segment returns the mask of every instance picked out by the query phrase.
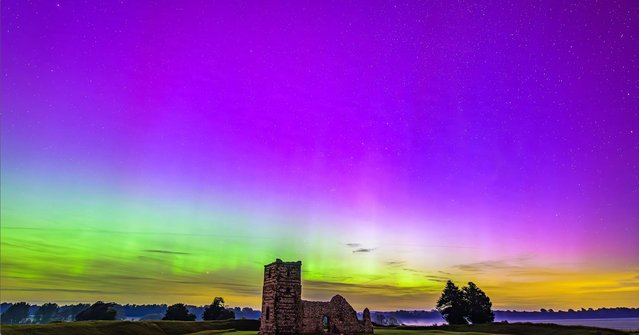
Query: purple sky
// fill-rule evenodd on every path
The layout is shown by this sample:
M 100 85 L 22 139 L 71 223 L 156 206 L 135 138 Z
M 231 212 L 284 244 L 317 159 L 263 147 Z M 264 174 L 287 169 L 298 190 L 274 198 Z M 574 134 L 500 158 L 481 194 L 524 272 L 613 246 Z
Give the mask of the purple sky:
M 464 265 L 486 262 L 509 262 L 535 273 L 540 267 L 569 268 L 584 277 L 564 277 L 577 284 L 599 274 L 622 286 L 621 292 L 597 291 L 602 304 L 627 304 L 623 297 L 638 297 L 636 276 L 628 286 L 626 277 L 639 273 L 639 3 L 635 1 L 504 1 L 483 3 L 444 1 L 377 2 L 111 1 L 2 1 L 2 253 L 19 253 L 15 246 L 27 234 L 17 228 L 109 230 L 123 231 L 157 229 L 171 233 L 214 232 L 244 251 L 227 257 L 269 259 L 279 257 L 299 258 L 324 272 L 306 276 L 317 279 L 339 269 L 323 264 L 342 261 L 356 279 L 389 273 L 378 281 L 396 289 L 415 285 L 415 278 L 392 281 L 388 264 L 402 261 L 423 272 L 444 271 L 465 279 Z M 374 250 L 368 255 L 329 253 L 321 246 L 329 235 L 337 246 L 357 242 Z M 305 241 L 302 246 L 267 235 L 260 244 L 232 239 L 242 232 L 249 234 L 271 230 L 286 231 L 284 240 Z M 41 254 L 33 254 L 18 275 L 48 277 L 54 270 L 36 265 Z M 163 215 L 181 221 L 166 225 L 141 214 L 162 202 Z M 560 289 L 544 278 L 534 294 L 551 294 Z M 131 239 L 152 249 L 160 241 L 172 248 L 170 235 L 153 242 Z M 397 245 L 452 247 L 408 252 Z M 38 283 L 14 283 L 12 288 L 39 288 Z M 524 294 L 509 306 L 528 306 Z M 91 274 L 80 272 L 76 280 L 92 281 Z M 485 280 L 496 289 L 511 284 Z M 89 263 L 100 258 L 86 250 Z M 196 221 L 211 214 L 217 221 Z M 215 269 L 232 267 L 210 261 Z M 60 246 L 68 240 L 49 240 Z

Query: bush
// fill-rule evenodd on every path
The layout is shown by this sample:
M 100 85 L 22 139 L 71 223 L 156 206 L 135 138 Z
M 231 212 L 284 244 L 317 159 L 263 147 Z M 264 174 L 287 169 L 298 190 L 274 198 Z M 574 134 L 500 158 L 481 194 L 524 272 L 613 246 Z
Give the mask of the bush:
M 116 320 L 117 311 L 115 307 L 117 305 L 114 303 L 106 303 L 99 301 L 79 313 L 75 317 L 76 321 L 99 320 Z
M 195 314 L 191 314 L 183 303 L 180 303 L 169 306 L 165 315 L 161 320 L 168 320 L 189 321 L 194 321 L 196 317 Z

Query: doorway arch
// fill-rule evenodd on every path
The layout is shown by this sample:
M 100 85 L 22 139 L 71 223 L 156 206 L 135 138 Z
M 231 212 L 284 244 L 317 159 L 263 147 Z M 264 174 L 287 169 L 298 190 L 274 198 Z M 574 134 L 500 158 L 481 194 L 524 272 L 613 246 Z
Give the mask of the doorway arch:
M 330 319 L 327 315 L 323 315 L 322 320 L 322 328 L 324 333 L 330 333 L 331 331 Z

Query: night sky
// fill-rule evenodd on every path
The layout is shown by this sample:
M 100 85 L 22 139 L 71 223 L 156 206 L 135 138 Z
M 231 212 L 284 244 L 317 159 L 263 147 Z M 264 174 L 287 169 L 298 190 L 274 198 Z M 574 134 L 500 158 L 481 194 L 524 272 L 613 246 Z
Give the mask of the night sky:
M 636 306 L 639 299 L 639 1 L 633 1 L 446 1 L 245 1 L 3 1 L 1 16 L 2 97 L 1 106 L 1 300 L 40 302 L 205 303 L 220 295 L 232 306 L 260 306 L 263 265 L 278 259 L 303 261 L 303 293 L 305 299 L 328 299 L 339 292 L 358 309 L 432 309 L 447 278 L 462 285 L 471 279 L 491 297 L 497 309 L 519 309 Z

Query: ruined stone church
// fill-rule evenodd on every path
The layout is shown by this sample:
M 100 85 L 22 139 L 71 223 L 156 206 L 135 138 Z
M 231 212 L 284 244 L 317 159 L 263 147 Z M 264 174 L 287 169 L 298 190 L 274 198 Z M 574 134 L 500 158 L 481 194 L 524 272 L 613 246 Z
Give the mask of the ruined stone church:
M 265 265 L 260 333 L 262 335 L 313 334 L 329 333 L 334 334 L 340 334 L 373 333 L 373 329 L 368 308 L 363 311 L 363 320 L 358 320 L 356 311 L 342 296 L 336 295 L 329 302 L 317 301 L 306 301 L 301 299 L 301 261 L 293 262 L 286 262 L 278 259 L 273 263 Z

